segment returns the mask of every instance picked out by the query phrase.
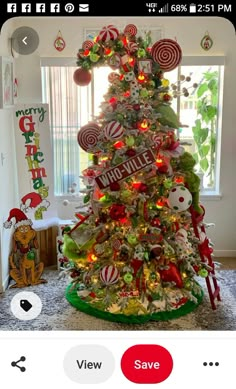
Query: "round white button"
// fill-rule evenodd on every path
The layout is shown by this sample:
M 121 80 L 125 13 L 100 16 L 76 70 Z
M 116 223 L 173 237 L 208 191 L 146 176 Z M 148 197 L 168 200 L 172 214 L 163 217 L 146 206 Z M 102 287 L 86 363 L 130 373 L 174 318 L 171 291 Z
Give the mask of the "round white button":
M 40 298 L 35 293 L 31 292 L 20 292 L 15 295 L 11 301 L 11 310 L 13 314 L 17 319 L 26 321 L 35 319 L 41 312 L 42 308 L 42 303 Z
M 84 345 L 79 345 L 69 350 L 65 356 L 64 361 L 64 369 L 67 376 L 73 381 L 77 383 L 84 384 L 98 384 L 103 382 L 110 378 L 114 371 L 115 367 L 115 360 L 113 355 L 106 347 L 99 345 L 86 345 L 82 344 Z

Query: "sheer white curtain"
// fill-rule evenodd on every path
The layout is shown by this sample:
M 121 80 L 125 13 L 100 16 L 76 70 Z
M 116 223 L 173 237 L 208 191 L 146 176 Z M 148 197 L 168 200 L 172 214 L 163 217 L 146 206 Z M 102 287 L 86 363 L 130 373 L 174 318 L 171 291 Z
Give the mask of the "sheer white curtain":
M 91 101 L 91 87 L 78 87 L 73 80 L 73 73 L 77 67 L 59 66 L 42 66 L 42 80 L 43 102 L 49 104 L 50 127 L 52 144 L 54 177 L 54 194 L 57 196 L 69 194 L 72 184 L 77 183 L 76 191 L 79 191 L 81 182 L 79 178 L 80 172 L 88 166 L 88 154 L 83 151 L 79 146 L 77 140 L 77 134 L 80 127 L 88 122 L 91 115 L 92 104 Z

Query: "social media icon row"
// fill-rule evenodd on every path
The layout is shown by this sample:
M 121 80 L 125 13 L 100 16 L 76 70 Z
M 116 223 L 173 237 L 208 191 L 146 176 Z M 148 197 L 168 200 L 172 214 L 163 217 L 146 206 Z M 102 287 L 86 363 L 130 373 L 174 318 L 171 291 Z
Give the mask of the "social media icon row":
M 7 3 L 7 13 L 15 13 L 19 12 L 24 13 L 30 13 L 34 11 L 37 13 L 46 13 L 47 10 L 49 10 L 49 4 L 43 3 L 36 3 L 34 9 L 34 4 L 28 3 L 23 3 L 19 4 L 15 3 Z M 59 4 L 61 3 L 59 3 L 50 3 L 50 12 L 53 13 L 59 13 L 63 10 L 68 13 L 72 13 L 75 11 L 80 13 L 83 12 L 89 12 L 89 4 L 79 4 L 77 9 L 73 3 Z

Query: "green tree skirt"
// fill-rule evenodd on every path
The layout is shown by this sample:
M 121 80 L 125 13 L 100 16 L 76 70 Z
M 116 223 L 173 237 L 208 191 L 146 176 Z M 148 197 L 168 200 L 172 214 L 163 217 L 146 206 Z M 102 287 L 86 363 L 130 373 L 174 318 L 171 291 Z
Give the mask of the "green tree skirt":
M 203 297 L 203 293 L 202 289 L 200 295 L 194 295 L 197 299 L 196 303 L 189 300 L 184 304 L 180 308 L 169 311 L 163 311 L 146 315 L 142 314 L 138 315 L 127 315 L 116 313 L 112 313 L 95 308 L 90 304 L 81 299 L 78 295 L 76 288 L 71 288 L 71 283 L 66 289 L 66 298 L 72 306 L 85 313 L 102 319 L 114 322 L 119 322 L 131 324 L 140 324 L 144 323 L 148 321 L 165 321 L 178 318 L 187 314 L 191 312 L 202 302 Z

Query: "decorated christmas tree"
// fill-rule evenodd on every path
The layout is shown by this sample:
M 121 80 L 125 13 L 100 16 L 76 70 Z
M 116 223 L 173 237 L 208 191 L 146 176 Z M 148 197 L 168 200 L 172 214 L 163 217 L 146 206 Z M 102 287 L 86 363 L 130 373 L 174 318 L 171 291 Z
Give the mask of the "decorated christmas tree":
M 211 259 L 212 248 L 202 226 L 205 209 L 199 204 L 200 180 L 194 170 L 195 161 L 191 154 L 185 151 L 178 138 L 177 131 L 181 125 L 170 103 L 180 92 L 188 97 L 188 88 L 179 89 L 179 83 L 170 85 L 164 73 L 174 69 L 180 64 L 182 56 L 181 48 L 175 40 L 162 39 L 152 44 L 150 32 L 140 37 L 135 25 L 128 24 L 122 32 L 112 25 L 104 27 L 93 41 L 85 41 L 77 56 L 78 69 L 74 72 L 74 82 L 80 86 L 88 85 L 92 77 L 92 68 L 107 65 L 112 69 L 107 79 L 110 84 L 101 106 L 100 115 L 78 130 L 78 146 L 92 155 L 92 163 L 83 172 L 85 210 L 77 215 L 79 222 L 64 234 L 63 252 L 68 259 L 71 282 L 66 291 L 67 300 L 80 310 L 92 315 L 109 320 L 131 323 L 175 318 L 191 311 L 202 301 L 203 292 L 197 278 L 214 274 L 214 265 Z M 189 76 L 186 81 L 191 81 Z

